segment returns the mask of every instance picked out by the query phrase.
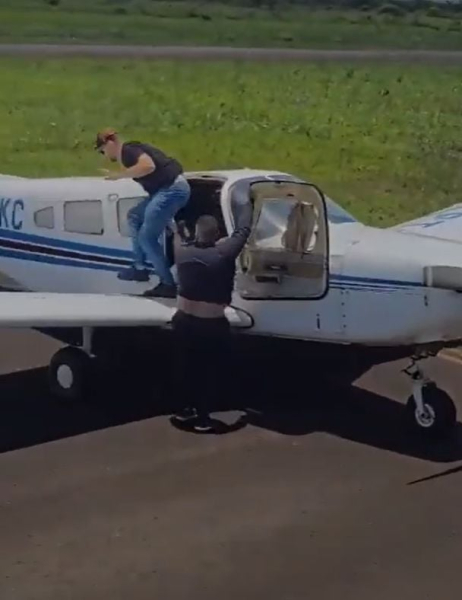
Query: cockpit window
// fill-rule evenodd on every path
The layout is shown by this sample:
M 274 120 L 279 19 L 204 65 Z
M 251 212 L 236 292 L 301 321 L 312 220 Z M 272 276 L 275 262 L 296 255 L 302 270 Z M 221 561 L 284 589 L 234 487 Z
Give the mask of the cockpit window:
M 347 223 L 357 223 L 357 219 L 356 219 L 349 213 L 329 198 L 325 197 L 326 206 L 328 219 L 330 223 L 336 224 Z
M 38 210 L 34 213 L 34 221 L 37 227 L 50 229 L 54 229 L 54 212 L 53 207 L 47 207 L 42 209 Z

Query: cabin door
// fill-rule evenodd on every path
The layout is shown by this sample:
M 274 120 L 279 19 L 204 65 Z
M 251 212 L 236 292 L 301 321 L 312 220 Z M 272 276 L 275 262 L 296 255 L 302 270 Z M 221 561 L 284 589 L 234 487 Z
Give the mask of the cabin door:
M 323 193 L 315 186 L 308 183 L 282 180 L 262 180 L 249 184 L 249 199 L 253 206 L 253 218 L 251 234 L 240 258 L 239 271 L 237 275 L 236 287 L 241 296 L 246 299 L 319 300 L 327 294 L 329 282 L 329 253 L 327 213 Z

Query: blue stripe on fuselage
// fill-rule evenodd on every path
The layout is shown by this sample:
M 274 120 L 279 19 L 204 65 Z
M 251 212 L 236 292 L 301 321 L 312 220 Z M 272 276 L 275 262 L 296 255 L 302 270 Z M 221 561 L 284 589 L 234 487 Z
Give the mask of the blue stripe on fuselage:
M 89 253 L 116 258 L 125 258 L 130 259 L 132 255 L 131 251 L 115 248 L 107 248 L 103 246 L 94 245 L 80 242 L 73 242 L 56 238 L 52 238 L 25 233 L 2 229 L 0 227 L 0 238 L 39 244 L 52 248 L 73 250 L 88 254 Z
M 61 257 L 36 253 L 19 251 L 2 248 L 0 246 L 0 257 L 5 257 L 11 259 L 15 259 L 54 265 L 70 267 L 85 268 L 96 270 L 100 270 L 116 272 L 120 270 L 120 266 L 108 264 L 91 262 L 83 258 L 82 260 L 75 259 L 69 259 Z
M 364 284 L 368 285 L 375 284 L 380 286 L 407 287 L 422 287 L 423 283 L 396 280 L 373 278 L 354 276 L 338 275 L 332 274 L 332 279 L 340 281 L 347 283 Z
M 16 250 L 0 247 L 0 256 L 8 258 L 76 268 L 86 268 L 111 272 L 117 272 L 122 266 L 108 263 L 95 262 L 91 261 L 91 254 L 101 257 L 124 259 L 128 261 L 133 257 L 131 251 L 94 245 L 80 242 L 75 242 L 31 234 L 0 229 L 0 239 L 19 241 L 32 244 L 37 244 L 57 251 L 62 250 L 72 250 L 83 253 L 81 258 L 69 258 L 25 250 Z M 382 291 L 394 291 L 409 288 L 416 288 L 421 287 L 423 283 L 396 280 L 343 275 L 330 273 L 330 286 L 339 289 Z

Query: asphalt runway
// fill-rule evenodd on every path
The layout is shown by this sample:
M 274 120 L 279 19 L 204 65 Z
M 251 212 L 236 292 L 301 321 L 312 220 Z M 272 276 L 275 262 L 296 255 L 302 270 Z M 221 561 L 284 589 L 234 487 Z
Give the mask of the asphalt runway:
M 1 600 L 151 600 L 155 598 L 217 600 L 255 599 L 268 600 L 388 600 L 459 599 L 461 583 L 462 436 L 459 427 L 453 439 L 439 445 L 425 445 L 406 435 L 401 428 L 402 403 L 409 393 L 410 383 L 399 371 L 400 363 L 378 367 L 358 381 L 358 387 L 334 395 L 310 386 L 309 373 L 292 374 L 283 388 L 259 381 L 265 399 L 253 407 L 248 425 L 218 436 L 197 435 L 172 428 L 168 420 L 175 380 L 167 371 L 158 383 L 150 379 L 137 385 L 128 375 L 106 401 L 64 407 L 47 396 L 42 368 L 58 345 L 37 333 L 0 331 L 1 366 L 0 387 L 0 594 Z M 432 361 L 429 372 L 450 392 L 462 389 L 462 364 L 440 359 Z M 253 392 L 243 386 L 237 395 L 236 405 L 252 405 Z M 220 419 L 232 424 L 238 413 L 217 404 Z
M 285 48 L 245 48 L 202 46 L 169 46 L 65 44 L 0 44 L 0 56 L 43 58 L 70 58 L 75 57 L 140 59 L 223 60 L 245 60 L 277 62 L 289 61 L 314 62 L 381 62 L 388 63 L 393 62 L 404 63 L 454 65 L 462 65 L 462 51 L 412 50 L 386 50 L 382 49 L 352 50 L 295 49 Z

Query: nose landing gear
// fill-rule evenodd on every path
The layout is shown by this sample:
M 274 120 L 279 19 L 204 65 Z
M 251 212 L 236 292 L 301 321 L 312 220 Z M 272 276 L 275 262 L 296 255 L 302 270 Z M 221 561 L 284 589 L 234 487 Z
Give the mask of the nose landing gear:
M 411 429 L 428 438 L 439 439 L 449 436 L 455 425 L 457 417 L 455 404 L 449 395 L 431 380 L 427 378 L 418 363 L 421 358 L 413 358 L 411 365 L 403 371 L 413 380 L 413 394 L 409 398 L 406 405 L 405 414 L 406 421 Z

